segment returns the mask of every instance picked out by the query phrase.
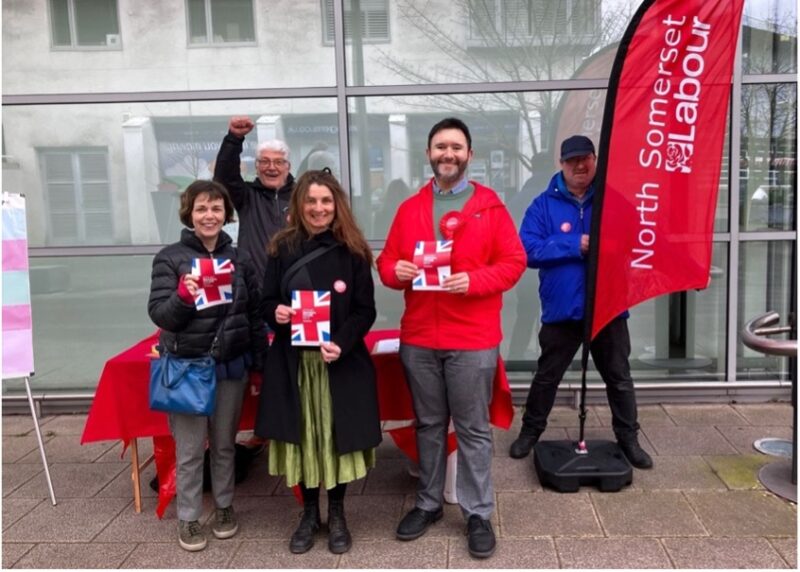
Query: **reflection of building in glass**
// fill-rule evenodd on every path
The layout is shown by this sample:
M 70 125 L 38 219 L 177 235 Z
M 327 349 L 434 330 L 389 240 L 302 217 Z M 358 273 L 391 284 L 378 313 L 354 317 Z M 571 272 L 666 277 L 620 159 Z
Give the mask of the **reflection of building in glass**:
M 257 128 L 246 137 L 240 168 L 245 179 L 253 179 L 255 145 L 277 137 L 290 144 L 292 173 L 330 164 L 349 186 L 353 210 L 375 248 L 380 248 L 397 201 L 399 182 L 412 193 L 433 174 L 424 153 L 430 126 L 447 114 L 464 118 L 472 130 L 475 155 L 468 175 L 498 190 L 517 220 L 557 167 L 558 142 L 568 134 L 583 132 L 598 142 L 608 76 L 618 42 L 639 0 L 174 0 L 136 3 L 135 11 L 119 0 L 33 0 L 3 3 L 3 189 L 26 193 L 32 261 L 47 297 L 34 301 L 35 316 L 57 316 L 37 323 L 37 360 L 58 365 L 64 354 L 97 356 L 67 365 L 63 383 L 92 386 L 102 359 L 152 330 L 143 311 L 149 260 L 158 245 L 175 240 L 181 228 L 176 214 L 180 193 L 192 179 L 212 177 L 216 153 L 231 115 L 250 115 Z M 796 241 L 797 133 L 796 7 L 791 0 L 747 1 L 741 41 L 743 78 L 736 83 L 716 218 L 715 273 L 708 289 L 679 298 L 648 302 L 637 308 L 631 318 L 637 379 L 733 380 L 786 378 L 786 362 L 744 351 L 729 323 L 740 323 L 763 309 L 790 310 L 793 248 Z M 506 301 L 504 354 L 513 368 L 529 370 L 538 354 L 537 278 L 532 272 Z M 379 289 L 379 326 L 395 326 L 399 320 L 399 297 Z M 699 369 L 654 368 L 644 363 L 663 358 L 703 356 Z M 79 344 L 92 336 L 92 352 Z M 337 47 L 337 13 L 343 25 Z M 95 311 L 84 295 L 104 310 Z

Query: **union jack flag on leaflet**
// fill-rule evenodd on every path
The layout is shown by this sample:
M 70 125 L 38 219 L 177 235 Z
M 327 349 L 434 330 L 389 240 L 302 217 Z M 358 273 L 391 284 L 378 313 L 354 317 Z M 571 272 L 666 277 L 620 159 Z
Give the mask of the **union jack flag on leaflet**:
M 439 241 L 417 241 L 413 259 L 414 264 L 422 270 L 412 282 L 412 290 L 418 290 L 439 291 L 443 290 L 442 281 L 452 273 L 450 265 L 453 241 L 448 239 Z
M 195 305 L 198 311 L 218 305 L 231 303 L 233 299 L 232 285 L 234 266 L 230 259 L 196 258 L 192 262 L 192 269 L 191 274 L 198 277 L 198 290 L 195 296 Z
M 330 291 L 318 291 L 296 290 L 292 292 L 292 308 L 297 312 L 292 316 L 291 345 L 296 346 L 319 346 L 324 342 L 330 342 L 330 302 L 331 298 Z

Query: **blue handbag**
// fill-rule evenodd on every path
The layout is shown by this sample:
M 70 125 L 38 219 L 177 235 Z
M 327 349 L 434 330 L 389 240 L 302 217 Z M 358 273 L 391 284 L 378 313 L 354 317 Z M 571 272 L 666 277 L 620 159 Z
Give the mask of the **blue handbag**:
M 151 360 L 150 379 L 150 409 L 159 411 L 206 416 L 212 415 L 216 401 L 216 362 L 210 355 L 194 358 L 183 358 L 164 352 L 159 358 Z

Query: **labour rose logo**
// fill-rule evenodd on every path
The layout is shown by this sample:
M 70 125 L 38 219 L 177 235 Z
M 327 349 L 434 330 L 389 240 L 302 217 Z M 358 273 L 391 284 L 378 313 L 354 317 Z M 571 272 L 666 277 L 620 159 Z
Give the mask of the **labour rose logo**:
M 691 160 L 693 153 L 693 144 L 687 143 L 677 143 L 671 142 L 667 144 L 665 169 L 669 172 L 691 173 Z

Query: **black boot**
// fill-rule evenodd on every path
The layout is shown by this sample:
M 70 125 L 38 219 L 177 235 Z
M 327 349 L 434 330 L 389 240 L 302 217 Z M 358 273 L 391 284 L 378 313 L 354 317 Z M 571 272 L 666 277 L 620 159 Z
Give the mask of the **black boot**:
M 509 455 L 515 459 L 521 459 L 527 457 L 539 439 L 539 432 L 534 430 L 530 430 L 523 426 L 523 427 L 517 439 L 511 444 Z
M 298 526 L 291 538 L 289 547 L 291 552 L 297 554 L 305 553 L 313 547 L 315 534 L 319 531 L 321 524 L 319 506 L 318 502 L 306 504 Z
M 328 544 L 330 552 L 337 554 L 341 554 L 346 552 L 352 547 L 352 539 L 345 520 L 343 501 L 329 500 L 328 520 L 329 540 Z

